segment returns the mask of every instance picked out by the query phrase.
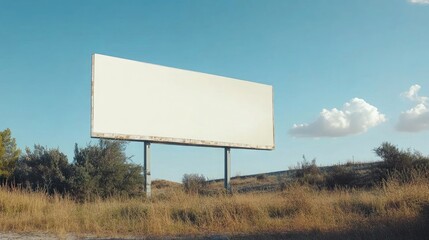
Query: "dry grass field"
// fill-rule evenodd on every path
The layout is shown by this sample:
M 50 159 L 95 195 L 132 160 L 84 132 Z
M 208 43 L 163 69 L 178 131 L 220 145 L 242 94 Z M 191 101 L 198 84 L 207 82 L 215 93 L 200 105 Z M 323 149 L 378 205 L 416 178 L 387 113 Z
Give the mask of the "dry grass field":
M 174 184 L 164 181 L 154 182 L 154 196 L 150 199 L 134 199 L 114 198 L 78 203 L 66 197 L 49 196 L 41 192 L 32 192 L 15 189 L 0 189 L 0 232 L 40 232 L 51 233 L 61 237 L 71 233 L 80 236 L 120 237 L 131 236 L 144 236 L 155 237 L 176 236 L 197 237 L 223 234 L 232 239 L 405 239 L 427 239 L 429 232 L 429 181 L 426 175 L 416 171 L 408 183 L 403 183 L 394 176 L 379 186 L 368 189 L 346 189 L 324 190 L 301 184 L 291 184 L 282 191 L 241 193 L 230 196 L 220 193 L 208 195 L 186 194 L 181 189 L 180 184 Z M 247 179 L 242 181 L 257 183 L 257 179 Z M 208 188 L 218 188 L 220 184 L 214 183 Z M 260 180 L 269 183 L 274 179 L 267 178 Z M 242 184 L 238 179 L 234 184 Z

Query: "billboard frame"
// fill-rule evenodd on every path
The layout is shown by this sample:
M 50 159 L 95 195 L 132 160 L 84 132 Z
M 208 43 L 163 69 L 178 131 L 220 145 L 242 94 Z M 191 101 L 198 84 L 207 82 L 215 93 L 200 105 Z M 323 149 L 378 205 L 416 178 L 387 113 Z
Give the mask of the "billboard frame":
M 231 172 L 231 148 L 261 150 L 275 150 L 275 136 L 274 113 L 274 91 L 271 85 L 271 107 L 272 141 L 272 145 L 267 145 L 238 143 L 217 141 L 202 140 L 182 138 L 167 137 L 147 136 L 143 135 L 97 132 L 94 131 L 94 111 L 95 93 L 94 95 L 95 87 L 95 56 L 99 54 L 92 54 L 91 77 L 91 119 L 90 134 L 92 138 L 108 139 L 117 140 L 135 141 L 144 143 L 144 166 L 143 170 L 145 182 L 144 189 L 147 197 L 151 197 L 151 182 L 150 163 L 151 155 L 150 153 L 151 143 L 155 143 L 177 145 L 198 146 L 220 148 L 224 148 L 224 186 L 227 192 L 228 193 L 232 193 L 232 187 L 230 182 Z M 139 62 L 134 60 L 123 59 L 128 61 Z M 232 79 L 238 81 L 244 81 L 237 79 Z M 151 65 L 160 66 L 160 65 L 151 64 Z M 100 55 L 104 56 L 111 57 L 106 55 Z
M 196 139 L 186 138 L 166 137 L 145 135 L 129 134 L 106 132 L 98 132 L 94 130 L 94 121 L 95 113 L 94 115 L 95 93 L 95 59 L 96 55 L 104 57 L 116 58 L 110 56 L 98 54 L 94 54 L 92 55 L 91 80 L 91 124 L 90 131 L 91 137 L 99 138 L 134 141 L 149 141 L 155 143 L 185 145 L 197 146 L 224 147 L 261 150 L 271 150 L 275 149 L 275 141 L 274 106 L 274 91 L 272 87 L 268 85 L 252 82 L 237 79 L 229 78 L 231 80 L 248 83 L 268 86 L 271 87 L 271 107 L 272 145 L 253 144 L 245 143 L 239 143 L 219 141 Z M 121 58 L 117 58 L 118 59 L 160 67 L 194 73 L 199 73 L 192 71 L 174 68 L 131 60 Z M 210 74 L 200 73 L 208 76 L 214 76 L 223 78 L 227 78 L 220 76 Z M 229 118 L 226 114 L 225 118 Z

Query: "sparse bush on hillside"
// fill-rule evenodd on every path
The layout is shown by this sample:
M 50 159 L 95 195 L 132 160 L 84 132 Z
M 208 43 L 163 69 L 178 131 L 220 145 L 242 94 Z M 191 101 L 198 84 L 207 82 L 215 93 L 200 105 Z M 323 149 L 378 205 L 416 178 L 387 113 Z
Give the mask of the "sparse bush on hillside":
M 184 175 L 182 179 L 183 188 L 186 193 L 190 193 L 195 194 L 201 193 L 205 188 L 207 184 L 207 179 L 203 176 L 205 175 L 191 174 L 184 174 Z
M 383 142 L 379 147 L 374 149 L 374 152 L 380 157 L 381 157 L 384 162 L 384 167 L 388 169 L 389 170 L 401 170 L 399 171 L 406 169 L 411 168 L 412 164 L 412 157 L 410 152 L 408 150 L 407 152 L 401 151 L 394 145 L 390 143 L 386 142 Z
M 316 158 L 313 158 L 310 163 L 306 158 L 304 154 L 302 157 L 303 158 L 302 162 L 298 162 L 296 169 L 296 176 L 299 177 L 304 177 L 307 175 L 317 175 L 321 173 L 320 169 L 317 167 L 316 162 Z
M 383 165 L 380 167 L 372 170 L 372 177 L 375 182 L 380 182 L 389 178 L 393 174 L 397 174 L 402 177 L 402 181 L 408 181 L 412 177 L 411 174 L 414 170 L 420 170 L 425 172 L 429 172 L 429 156 L 423 156 L 420 152 L 415 150 L 413 152 L 409 149 L 405 150 L 401 150 L 396 146 L 388 142 L 383 142 L 380 146 L 374 149 L 374 151 L 383 161 Z
M 315 185 L 320 187 L 325 185 L 325 179 L 324 175 L 316 164 L 316 158 L 314 158 L 310 163 L 306 158 L 304 154 L 302 162 L 297 164 L 297 167 L 295 167 L 296 172 L 295 176 L 299 182 L 307 184 Z
M 410 149 L 404 150 L 399 150 L 398 147 L 388 142 L 383 142 L 380 146 L 374 149 L 374 151 L 378 156 L 382 158 L 384 164 L 382 169 L 375 169 L 373 174 L 379 177 L 379 179 L 385 179 L 394 172 L 400 172 L 404 179 L 405 180 L 409 178 L 408 173 L 412 172 L 412 170 L 417 169 L 427 171 L 429 171 L 429 156 L 424 156 L 419 152 L 415 150 L 411 151 Z
M 385 166 L 388 170 L 394 170 L 401 171 L 413 168 L 414 167 L 425 167 L 429 166 L 429 157 L 423 155 L 419 152 L 415 150 L 411 151 L 410 149 L 404 150 L 399 150 L 397 146 L 387 142 L 383 142 L 379 147 L 374 149 L 374 151 L 377 155 L 383 159 Z

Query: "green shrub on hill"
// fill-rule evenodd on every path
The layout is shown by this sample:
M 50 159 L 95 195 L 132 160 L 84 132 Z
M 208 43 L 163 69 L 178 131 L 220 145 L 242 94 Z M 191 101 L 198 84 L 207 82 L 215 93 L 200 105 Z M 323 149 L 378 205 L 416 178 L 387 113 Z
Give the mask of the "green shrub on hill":
M 39 145 L 35 145 L 33 151 L 28 148 L 26 149 L 26 153 L 20 157 L 16 164 L 14 175 L 14 179 L 15 183 L 23 187 L 35 190 L 44 190 L 51 194 L 54 193 L 65 193 L 70 191 L 70 184 L 69 180 L 72 175 L 72 169 L 67 160 L 67 156 L 57 149 L 48 149 Z
M 125 148 L 125 142 L 100 140 L 98 144 L 80 148 L 76 144 L 74 161 L 71 165 L 67 159 L 66 155 L 59 151 L 59 149 L 49 149 L 39 145 L 35 145 L 34 150 L 26 149 L 26 153 L 20 157 L 16 164 L 13 176 L 14 184 L 25 188 L 29 188 L 33 190 L 43 190 L 50 194 L 57 193 L 63 194 L 67 193 L 73 198 L 80 200 L 89 200 L 97 197 L 106 198 L 112 196 L 134 196 L 142 194 L 143 182 L 142 167 L 136 164 L 130 163 L 124 152 Z
M 405 182 L 410 178 L 410 173 L 414 170 L 419 170 L 427 172 L 429 171 L 429 156 L 423 156 L 420 152 L 415 150 L 413 152 L 409 149 L 405 150 L 401 150 L 396 146 L 388 142 L 383 142 L 380 146 L 374 149 L 374 152 L 383 160 L 383 164 L 381 169 L 374 169 L 375 175 L 381 179 L 385 179 L 395 172 L 399 172 Z
M 381 157 L 384 163 L 384 167 L 389 170 L 396 170 L 400 171 L 410 169 L 414 167 L 429 167 L 429 156 L 423 156 L 420 152 L 415 150 L 411 151 L 410 149 L 404 150 L 399 150 L 398 147 L 388 142 L 383 142 L 380 146 L 374 149 L 374 152 L 380 157 Z
M 114 141 L 100 140 L 98 144 L 94 145 L 89 145 L 84 148 L 78 148 L 77 143 L 75 146 L 75 155 L 73 165 L 73 175 L 71 179 L 72 187 L 71 192 L 79 199 L 87 199 L 96 196 L 103 198 L 120 195 L 131 196 L 141 195 L 144 181 L 142 174 L 142 168 L 140 165 L 129 163 L 124 151 L 126 143 L 121 141 Z

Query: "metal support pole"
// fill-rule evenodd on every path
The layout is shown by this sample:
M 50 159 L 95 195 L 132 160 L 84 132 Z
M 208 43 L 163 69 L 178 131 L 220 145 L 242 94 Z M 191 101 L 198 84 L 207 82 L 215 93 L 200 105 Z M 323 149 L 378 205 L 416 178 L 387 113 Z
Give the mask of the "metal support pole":
M 144 175 L 145 185 L 144 189 L 145 191 L 146 197 L 150 198 L 151 196 L 151 181 L 150 162 L 150 146 L 151 146 L 150 142 L 144 142 Z
M 231 157 L 230 148 L 228 147 L 225 148 L 225 152 L 224 175 L 224 186 L 227 192 L 228 193 L 232 193 L 232 190 L 230 182 L 231 172 Z

